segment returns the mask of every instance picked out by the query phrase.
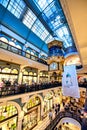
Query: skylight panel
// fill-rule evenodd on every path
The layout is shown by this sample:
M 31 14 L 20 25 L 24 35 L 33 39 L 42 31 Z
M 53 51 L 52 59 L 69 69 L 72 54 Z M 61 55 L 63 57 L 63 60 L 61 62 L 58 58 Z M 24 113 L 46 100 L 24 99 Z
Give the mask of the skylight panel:
M 9 0 L 0 0 L 0 4 L 1 4 L 6 8 L 8 4 Z
M 47 43 L 48 43 L 54 40 L 54 39 L 50 34 L 45 41 Z
M 43 40 L 46 38 L 49 33 L 45 28 L 42 23 L 41 23 L 39 19 L 38 18 L 32 27 L 31 30 L 39 37 Z
M 10 0 L 9 4 L 7 8 L 10 12 L 18 18 L 20 18 L 23 13 L 24 9 L 26 5 L 23 0 L 15 0 L 17 1 L 13 0 Z
M 31 28 L 37 18 L 33 12 L 28 8 L 28 11 L 27 9 L 25 16 L 24 14 L 23 23 L 29 28 Z
M 41 11 L 42 11 L 54 0 L 33 0 L 36 5 L 39 9 Z

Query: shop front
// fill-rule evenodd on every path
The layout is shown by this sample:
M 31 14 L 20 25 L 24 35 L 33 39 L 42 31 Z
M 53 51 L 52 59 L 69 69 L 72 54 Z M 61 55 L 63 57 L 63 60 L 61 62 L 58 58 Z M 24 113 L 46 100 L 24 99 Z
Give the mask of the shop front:
M 47 83 L 48 81 L 48 71 L 41 71 L 39 75 L 40 75 L 39 81 L 43 83 Z
M 45 94 L 44 99 L 44 115 L 48 115 L 47 114 L 50 109 L 52 109 L 53 105 L 53 94 L 50 92 L 49 92 Z
M 0 61 L 0 83 L 3 79 L 5 83 L 7 81 L 9 80 L 11 83 L 12 85 L 16 79 L 17 80 L 18 80 L 19 70 L 19 65 L 14 64 L 5 62 L 4 61 Z
M 54 105 L 57 104 L 61 104 L 62 102 L 62 96 L 63 98 L 62 93 L 62 92 L 61 88 L 56 89 L 58 90 L 54 90 Z
M 23 121 L 23 130 L 28 130 L 26 129 L 30 130 L 36 126 L 40 120 L 41 116 L 41 102 L 39 98 L 37 97 L 33 97 L 35 98 L 31 98 L 27 104 L 25 105 L 23 109 L 24 109 L 25 113 Z
M 17 126 L 18 116 L 18 112 L 15 106 L 14 106 L 10 104 L 11 105 L 1 106 L 0 107 L 0 130 L 17 130 Z
M 27 69 L 26 67 L 23 71 L 23 82 L 21 83 L 25 84 L 30 85 L 34 83 L 37 83 L 37 69 L 27 67 Z

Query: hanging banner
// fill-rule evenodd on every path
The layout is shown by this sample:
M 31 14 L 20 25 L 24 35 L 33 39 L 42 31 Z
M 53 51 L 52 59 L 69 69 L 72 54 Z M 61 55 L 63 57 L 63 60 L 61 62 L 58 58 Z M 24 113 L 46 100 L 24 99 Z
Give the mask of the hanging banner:
M 80 98 L 80 95 L 79 90 L 77 77 L 76 70 L 76 66 L 74 65 L 70 65 L 68 66 L 64 66 L 64 71 L 62 79 L 62 83 L 63 93 L 64 96 L 70 96 L 76 98 Z

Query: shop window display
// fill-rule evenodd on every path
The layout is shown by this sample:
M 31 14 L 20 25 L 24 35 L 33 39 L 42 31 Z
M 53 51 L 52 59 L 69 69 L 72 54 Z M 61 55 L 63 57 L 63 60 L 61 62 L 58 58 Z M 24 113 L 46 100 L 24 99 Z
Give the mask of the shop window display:
M 46 94 L 44 98 L 44 114 L 47 115 L 47 113 L 51 108 L 52 110 L 53 102 L 53 96 L 51 92 L 50 92 Z
M 29 109 L 39 104 L 40 104 L 40 99 L 37 97 L 36 97 L 32 99 L 31 98 L 27 105 L 27 109 Z
M 0 106 L 0 128 L 3 130 L 8 130 L 6 129 L 11 130 L 16 130 L 17 128 L 17 123 L 18 113 L 16 107 L 12 105 L 7 105 L 5 106 Z
M 40 74 L 39 81 L 43 83 L 49 82 L 48 81 L 48 71 L 41 71 Z
M 30 130 L 32 128 L 37 125 L 38 122 L 37 121 L 38 113 L 36 112 L 38 112 L 36 108 L 35 110 L 31 112 L 24 116 L 23 129 L 23 130 L 27 130 L 27 128 Z
M 26 108 L 27 112 L 26 110 L 23 122 L 23 130 L 27 130 L 28 129 L 29 130 L 36 126 L 38 122 L 40 119 L 40 110 L 41 106 L 40 108 L 41 103 L 40 99 L 37 97 L 33 98 L 32 97 L 26 105 L 24 111 Z
M 12 68 L 14 67 L 8 67 L 10 68 L 4 67 L 6 68 L 1 68 L 0 75 L 0 81 L 4 80 L 5 82 L 9 80 L 11 83 L 12 85 L 14 81 L 18 79 L 18 73 L 19 73 L 18 69 Z M 2 65 L 1 64 L 1 66 L 2 66 Z
M 23 70 L 23 83 L 26 84 L 30 85 L 37 82 L 37 70 L 33 68 L 28 68 L 30 67 L 26 68 Z

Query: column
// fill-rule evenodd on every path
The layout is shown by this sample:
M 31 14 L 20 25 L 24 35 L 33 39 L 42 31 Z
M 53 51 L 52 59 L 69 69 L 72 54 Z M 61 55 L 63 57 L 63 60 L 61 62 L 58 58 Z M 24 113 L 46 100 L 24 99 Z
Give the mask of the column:
M 18 116 L 18 123 L 17 130 L 22 130 L 22 123 L 24 116 L 24 111 L 21 111 Z
M 20 68 L 18 79 L 18 83 L 21 84 L 22 83 L 23 73 L 22 74 L 23 67 L 21 65 Z
M 40 77 L 40 70 L 38 70 L 37 82 L 38 83 L 39 83 Z

